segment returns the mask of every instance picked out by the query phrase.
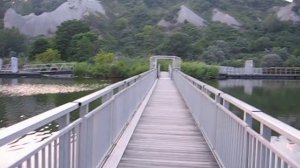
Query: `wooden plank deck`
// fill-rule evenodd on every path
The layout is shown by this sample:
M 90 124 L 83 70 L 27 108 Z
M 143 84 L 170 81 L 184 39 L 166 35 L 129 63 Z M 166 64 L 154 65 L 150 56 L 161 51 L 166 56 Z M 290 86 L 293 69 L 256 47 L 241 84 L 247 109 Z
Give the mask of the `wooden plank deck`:
M 177 168 L 190 168 L 194 167 L 205 168 L 219 167 L 215 159 L 201 133 L 195 123 L 185 104 L 171 79 L 169 77 L 167 73 L 162 73 L 157 85 L 145 109 L 124 153 L 118 166 L 120 168 L 132 168 L 136 167 L 141 168 L 148 168 L 152 167 L 159 168 L 173 167 Z

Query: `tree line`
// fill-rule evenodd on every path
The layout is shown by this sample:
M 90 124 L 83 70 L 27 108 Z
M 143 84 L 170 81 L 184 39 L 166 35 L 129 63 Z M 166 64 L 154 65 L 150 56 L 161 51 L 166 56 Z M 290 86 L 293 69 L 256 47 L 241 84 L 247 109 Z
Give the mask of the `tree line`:
M 268 0 L 269 4 L 261 1 L 217 0 L 208 1 L 204 0 L 196 1 L 183 1 L 188 5 L 206 19 L 208 20 L 211 15 L 208 10 L 212 7 L 219 7 L 225 11 L 230 9 L 231 13 L 240 20 L 244 24 L 239 28 L 234 28 L 221 23 L 209 22 L 207 28 L 198 28 L 188 23 L 185 23 L 170 30 L 163 29 L 156 25 L 161 18 L 174 15 L 179 8 L 182 1 L 155 1 L 140 0 L 136 1 L 130 0 L 120 0 L 108 1 L 104 0 L 103 4 L 112 9 L 107 12 L 107 16 L 95 15 L 89 15 L 83 21 L 74 20 L 65 22 L 59 26 L 57 31 L 53 37 L 40 37 L 32 39 L 26 38 L 15 29 L 0 29 L 0 57 L 8 57 L 11 51 L 16 51 L 24 61 L 37 62 L 47 62 L 70 61 L 94 63 L 96 55 L 102 52 L 113 53 L 116 58 L 142 58 L 151 55 L 175 55 L 179 56 L 185 60 L 191 60 L 203 62 L 208 64 L 234 66 L 242 66 L 247 59 L 254 59 L 256 66 L 300 66 L 300 34 L 299 23 L 285 22 L 279 21 L 275 14 L 261 11 L 271 7 L 269 6 L 281 3 L 276 0 Z M 120 11 L 116 17 L 114 12 L 116 10 Z M 254 5 L 257 3 L 261 3 L 258 8 Z M 261 18 L 259 22 L 252 18 Z M 247 10 L 243 10 L 247 6 Z

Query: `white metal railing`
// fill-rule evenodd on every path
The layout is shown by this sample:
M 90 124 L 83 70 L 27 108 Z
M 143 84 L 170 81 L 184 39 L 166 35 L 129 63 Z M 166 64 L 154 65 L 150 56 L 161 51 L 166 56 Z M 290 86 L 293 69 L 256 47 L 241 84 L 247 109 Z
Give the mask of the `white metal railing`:
M 6 165 L 1 165 L 1 167 L 27 167 L 35 168 L 40 167 L 45 168 L 54 168 L 58 167 L 65 168 L 85 168 L 99 167 L 106 158 L 107 155 L 110 151 L 142 101 L 154 83 L 157 77 L 157 71 L 154 69 L 109 86 L 103 89 L 79 99 L 56 108 L 24 121 L 16 124 L 0 131 L 0 147 L 12 142 L 25 136 L 31 132 L 54 122 L 58 125 L 58 131 L 40 143 L 36 145 L 34 149 L 27 150 L 20 158 L 16 158 L 13 162 Z M 101 104 L 92 109 L 93 103 L 101 101 Z M 73 120 L 69 119 L 76 114 L 80 116 Z
M 295 159 L 274 145 L 271 141 L 271 136 L 274 132 L 287 138 L 290 142 L 292 144 L 300 145 L 300 131 L 264 113 L 258 109 L 250 105 L 206 84 L 179 71 L 175 70 L 173 73 L 173 78 L 179 90 L 191 112 L 205 136 L 213 152 L 221 165 L 228 168 L 279 168 L 296 168 L 300 167 L 300 159 Z
M 30 64 L 24 65 L 22 69 L 23 71 L 38 72 L 45 72 L 62 71 L 73 71 L 75 64 L 76 63 L 50 63 L 48 64 Z
M 3 73 L 10 73 L 11 71 L 11 64 L 5 64 L 0 67 L 0 72 Z
M 250 72 L 248 72 L 246 68 L 242 67 L 242 68 L 231 67 L 223 66 L 219 66 L 219 72 L 220 74 L 235 75 L 262 75 L 263 73 L 263 68 L 251 68 Z

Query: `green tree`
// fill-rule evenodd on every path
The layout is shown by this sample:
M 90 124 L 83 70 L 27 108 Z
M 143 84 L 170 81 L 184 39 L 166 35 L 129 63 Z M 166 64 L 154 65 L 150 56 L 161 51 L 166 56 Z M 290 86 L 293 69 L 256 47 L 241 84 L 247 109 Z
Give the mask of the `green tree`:
M 89 32 L 85 32 L 87 33 L 82 33 L 74 35 L 70 43 L 70 47 L 68 49 L 68 56 L 69 54 L 68 60 L 75 61 L 84 61 L 88 60 L 96 54 L 95 48 L 96 48 L 97 35 L 95 33 Z
M 220 48 L 215 45 L 211 45 L 213 46 L 209 46 L 203 53 L 200 59 L 201 59 L 205 62 L 210 64 L 214 63 L 223 62 L 221 61 L 225 60 L 226 54 L 224 51 L 220 50 Z
M 270 52 L 270 53 L 275 54 L 277 54 L 279 57 L 283 59 L 283 61 L 287 60 L 290 56 L 291 58 L 291 54 L 288 52 L 287 48 L 273 47 L 271 51 Z
M 147 50 L 148 52 L 153 53 L 164 40 L 164 35 L 161 31 L 157 26 L 146 25 L 143 29 L 142 33 L 140 33 L 136 34 L 137 42 L 138 45 L 142 47 L 143 50 Z
M 270 14 L 270 15 L 266 17 L 263 23 L 263 26 L 265 30 L 272 32 L 276 32 L 282 30 L 283 26 L 282 22 L 280 21 L 276 15 L 272 14 Z
M 59 62 L 61 59 L 61 55 L 58 50 L 52 49 L 47 49 L 45 52 L 38 54 L 35 56 L 36 60 L 36 62 L 41 63 L 48 63 Z
M 71 42 L 73 36 L 77 34 L 84 33 L 90 31 L 90 29 L 88 25 L 85 22 L 76 20 L 70 20 L 72 21 L 67 21 L 62 23 L 58 28 L 56 32 L 55 41 L 56 49 L 61 53 L 62 57 L 63 60 L 67 60 L 69 56 L 67 52 Z
M 48 39 L 42 38 L 40 38 L 36 40 L 31 44 L 29 58 L 32 60 L 36 59 L 33 57 L 36 56 L 36 55 L 44 52 L 49 48 L 51 47 L 50 42 L 49 43 Z
M 191 42 L 191 37 L 188 35 L 187 34 L 178 32 L 171 35 L 163 46 L 162 51 L 162 52 L 167 54 L 170 55 L 175 55 L 184 58 L 189 58 L 190 56 Z
M 300 49 L 298 48 L 294 50 L 293 53 L 296 57 L 300 57 Z
M 258 51 L 262 51 L 266 49 L 270 49 L 272 47 L 272 43 L 270 39 L 271 38 L 265 37 L 261 37 L 259 38 L 252 43 L 252 49 Z
M 265 55 L 262 59 L 261 64 L 262 67 L 279 67 L 283 65 L 283 61 L 279 55 L 275 54 L 269 54 Z
M 115 55 L 113 53 L 102 51 L 101 51 L 95 56 L 94 60 L 96 64 L 106 64 L 113 63 L 115 58 Z
M 21 34 L 19 32 L 17 29 L 3 29 L 1 30 L 0 31 L 0 56 L 6 57 L 9 56 L 9 52 L 12 51 L 17 52 L 17 53 L 23 51 L 25 47 L 24 45 L 25 41 L 25 37 Z
M 300 57 L 290 56 L 292 57 L 288 57 L 290 58 L 288 59 L 284 62 L 284 66 L 291 67 L 300 67 Z

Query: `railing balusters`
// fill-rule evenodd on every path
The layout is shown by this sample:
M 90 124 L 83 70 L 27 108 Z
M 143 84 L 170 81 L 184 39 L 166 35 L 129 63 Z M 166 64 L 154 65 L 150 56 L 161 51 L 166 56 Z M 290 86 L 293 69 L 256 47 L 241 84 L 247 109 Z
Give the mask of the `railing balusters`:
M 213 150 L 223 166 L 225 167 L 250 168 L 258 167 L 262 168 L 269 167 L 300 167 L 300 163 L 299 160 L 294 160 L 274 146 L 271 141 L 271 132 L 276 132 L 280 135 L 285 136 L 294 143 L 300 145 L 300 131 L 293 128 L 269 116 L 257 109 L 227 94 L 223 93 L 219 95 L 220 91 L 177 70 L 173 70 L 173 78 L 176 85 L 191 111 L 196 116 L 202 116 L 199 118 L 194 118 L 200 123 L 202 131 L 208 136 L 207 141 L 213 146 Z M 210 99 L 215 95 L 215 110 L 206 110 L 210 103 Z M 259 133 L 254 131 L 253 120 L 257 121 L 260 125 L 260 129 Z M 242 119 L 231 110 L 233 109 L 237 109 L 243 113 Z M 192 94 L 197 94 L 198 101 L 194 101 L 195 97 L 191 100 Z M 212 126 L 216 128 L 214 134 L 210 134 Z M 210 118 L 212 113 L 216 113 L 215 118 Z M 200 82 L 202 87 L 197 86 Z M 190 85 L 194 85 L 196 87 L 190 87 Z M 218 124 L 214 124 L 216 120 Z
M 35 168 L 39 168 L 40 167 L 39 164 L 39 153 L 37 153 L 34 155 L 34 159 L 35 163 L 34 161 L 34 166 Z

